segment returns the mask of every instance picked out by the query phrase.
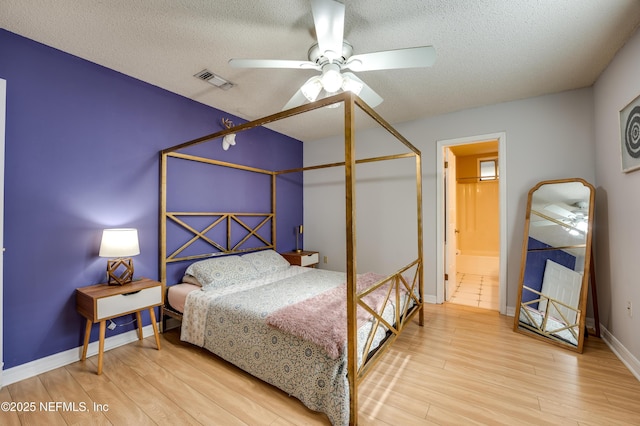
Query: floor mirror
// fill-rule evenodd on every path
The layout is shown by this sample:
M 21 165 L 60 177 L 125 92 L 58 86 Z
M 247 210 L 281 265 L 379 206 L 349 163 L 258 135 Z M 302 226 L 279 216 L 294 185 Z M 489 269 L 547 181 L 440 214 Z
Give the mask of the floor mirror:
M 591 261 L 591 247 L 594 219 L 594 187 L 582 178 L 542 181 L 529 191 L 527 206 L 518 299 L 513 330 L 582 353 L 586 330 L 585 323 Z

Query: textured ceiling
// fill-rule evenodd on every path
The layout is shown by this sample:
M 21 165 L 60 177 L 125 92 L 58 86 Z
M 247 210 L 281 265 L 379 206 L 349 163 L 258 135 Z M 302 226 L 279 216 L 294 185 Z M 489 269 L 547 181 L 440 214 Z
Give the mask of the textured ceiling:
M 433 44 L 437 51 L 436 64 L 430 68 L 362 72 L 357 75 L 385 99 L 376 109 L 391 124 L 468 108 L 590 86 L 640 23 L 640 0 L 411 0 L 390 2 L 386 0 L 346 0 L 345 37 L 354 47 L 355 54 Z M 304 81 L 316 71 L 277 69 L 234 69 L 226 62 L 232 58 L 257 58 L 307 60 L 307 50 L 315 41 L 309 0 L 143 0 L 139 1 L 123 0 L 1 0 L 0 5 L 0 25 L 5 29 L 246 119 L 251 120 L 279 111 Z M 301 140 L 311 140 L 332 135 L 337 127 L 326 123 L 335 115 L 328 111 L 304 122 L 293 120 L 270 127 Z M 237 84 L 232 90 L 224 91 L 192 76 L 206 68 Z

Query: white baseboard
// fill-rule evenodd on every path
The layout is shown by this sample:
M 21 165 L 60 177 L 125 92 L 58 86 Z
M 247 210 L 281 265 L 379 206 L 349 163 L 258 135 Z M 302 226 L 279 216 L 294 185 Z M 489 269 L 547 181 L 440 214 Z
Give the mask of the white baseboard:
M 631 354 L 605 327 L 601 325 L 601 337 L 614 353 L 623 363 L 640 382 L 640 361 Z
M 80 360 L 82 352 L 82 346 L 55 354 L 2 371 L 2 383 L 0 383 L 0 387 L 15 383 L 20 381 L 72 363 Z M 131 331 L 106 338 L 104 350 L 106 351 L 132 342 L 138 340 L 137 330 L 131 330 Z M 99 341 L 89 343 L 87 353 L 87 357 L 93 356 L 98 354 Z M 147 337 L 153 335 L 153 328 L 150 324 L 143 328 L 143 337 Z
M 434 295 L 423 295 L 424 303 L 436 304 L 437 302 L 436 296 Z

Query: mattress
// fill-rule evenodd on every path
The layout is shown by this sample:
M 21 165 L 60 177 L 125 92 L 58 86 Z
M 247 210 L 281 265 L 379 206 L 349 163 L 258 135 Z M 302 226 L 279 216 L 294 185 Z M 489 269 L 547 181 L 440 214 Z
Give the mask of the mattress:
M 187 296 L 190 292 L 201 289 L 201 287 L 193 284 L 182 283 L 168 287 L 167 294 L 167 300 L 170 306 L 175 310 L 183 314 Z

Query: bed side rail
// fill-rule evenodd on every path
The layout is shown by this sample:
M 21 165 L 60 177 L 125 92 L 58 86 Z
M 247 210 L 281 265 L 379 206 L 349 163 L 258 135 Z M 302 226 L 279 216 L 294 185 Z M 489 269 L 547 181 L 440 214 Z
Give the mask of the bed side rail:
M 526 286 L 523 286 L 524 289 L 539 296 L 538 298 L 521 303 L 521 312 L 527 317 L 529 324 L 520 323 L 524 327 L 540 333 L 550 338 L 555 339 L 558 332 L 568 330 L 577 341 L 579 324 L 581 315 L 581 311 L 578 309 L 553 298 L 547 296 L 538 291 Z M 528 310 L 524 309 L 528 306 L 537 304 L 546 302 L 546 308 L 542 319 L 539 326 Z M 563 324 L 562 326 L 553 329 L 549 329 L 549 317 L 552 310 Z M 570 321 L 560 308 L 566 308 L 567 310 L 575 312 L 575 321 Z
M 422 266 L 420 259 L 416 260 L 390 275 L 378 281 L 366 289 L 356 294 L 357 305 L 369 312 L 372 316 L 373 325 L 368 335 L 363 353 L 368 354 L 370 350 L 379 327 L 384 327 L 388 335 L 372 355 L 365 359 L 360 366 L 357 373 L 358 380 L 362 380 L 380 357 L 402 332 L 406 325 L 410 323 L 414 316 L 423 309 L 423 293 L 421 276 Z M 386 291 L 384 301 L 378 309 L 367 304 L 364 298 L 375 291 Z M 383 318 L 383 313 L 388 306 L 392 306 L 394 311 L 393 325 Z M 413 300 L 413 305 L 409 302 Z

